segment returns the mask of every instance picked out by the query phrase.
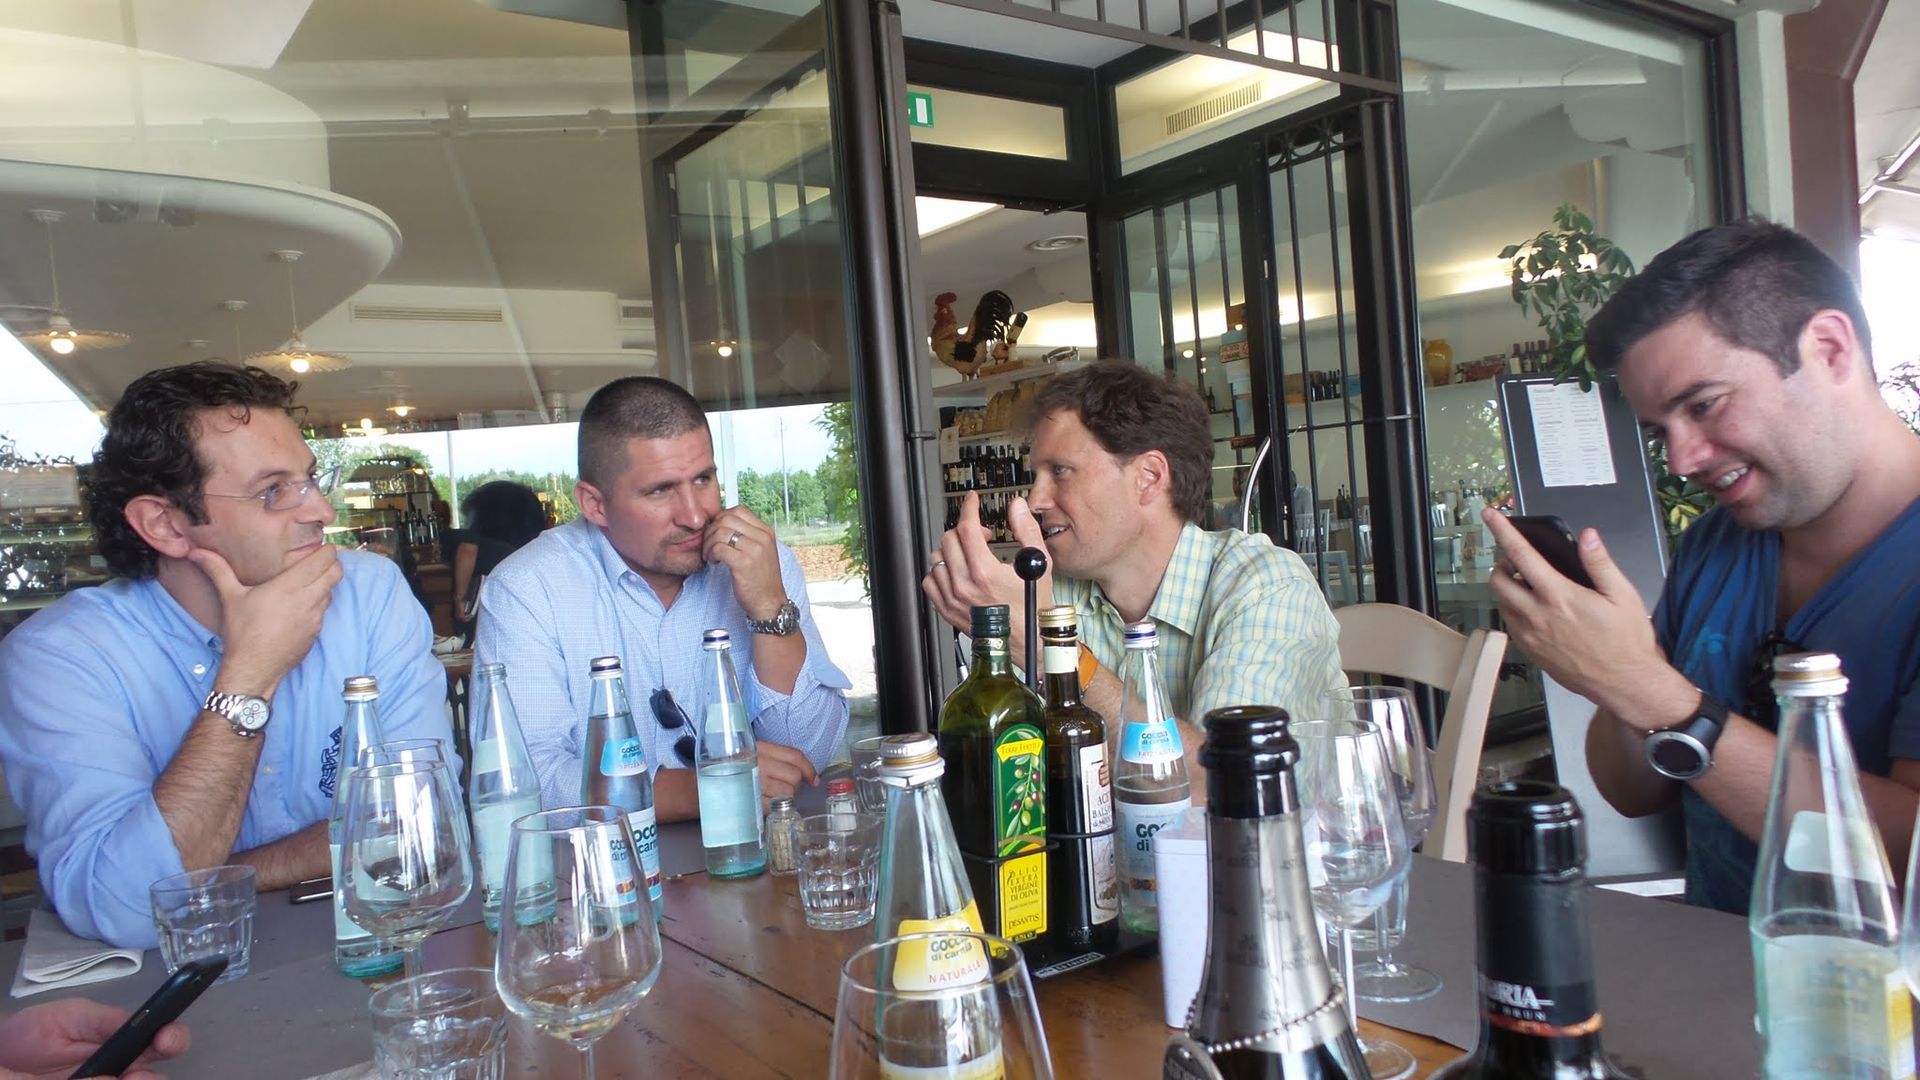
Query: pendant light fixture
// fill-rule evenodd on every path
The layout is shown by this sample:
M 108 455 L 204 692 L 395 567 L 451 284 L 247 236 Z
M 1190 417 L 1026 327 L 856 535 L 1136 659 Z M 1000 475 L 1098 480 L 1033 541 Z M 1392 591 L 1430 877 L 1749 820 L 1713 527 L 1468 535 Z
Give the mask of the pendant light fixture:
M 298 375 L 342 371 L 352 365 L 350 358 L 340 354 L 310 350 L 302 340 L 293 287 L 293 265 L 304 254 L 297 250 L 277 250 L 271 255 L 285 266 L 289 298 L 289 311 L 292 322 L 292 332 L 288 341 L 279 349 L 251 354 L 246 358 L 250 363 L 281 368 Z
M 28 218 L 42 225 L 46 229 L 49 267 L 51 301 L 44 328 L 18 335 L 20 340 L 33 347 L 58 356 L 67 356 L 83 349 L 103 349 L 124 346 L 131 340 L 127 335 L 112 331 L 76 329 L 62 307 L 60 295 L 53 239 L 53 226 L 64 220 L 66 212 L 52 209 L 34 209 L 27 211 Z

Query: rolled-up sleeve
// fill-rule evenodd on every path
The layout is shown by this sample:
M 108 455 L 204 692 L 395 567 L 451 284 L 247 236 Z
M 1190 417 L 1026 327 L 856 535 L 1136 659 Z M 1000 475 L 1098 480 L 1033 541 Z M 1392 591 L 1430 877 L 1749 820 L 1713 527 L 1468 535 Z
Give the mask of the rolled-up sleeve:
M 154 762 L 128 722 L 133 710 L 121 685 L 100 675 L 111 668 L 86 642 L 47 636 L 9 641 L 0 654 L 0 757 L 8 790 L 28 818 L 27 847 L 38 863 L 42 885 L 65 924 L 77 936 L 102 939 L 120 947 L 151 948 L 157 943 L 147 890 L 154 880 L 183 872 L 182 860 L 151 790 L 166 762 Z
M 580 751 L 575 730 L 576 712 L 568 688 L 564 649 L 546 596 L 528 596 L 524 586 L 505 570 L 489 575 L 482 589 L 475 641 L 475 664 L 504 663 L 511 696 L 524 739 L 541 782 L 544 806 L 559 807 L 580 801 Z
M 807 656 L 790 693 L 781 693 L 764 686 L 755 670 L 749 676 L 754 700 L 756 736 L 801 750 L 817 768 L 824 768 L 833 760 L 844 739 L 850 713 L 845 693 L 852 681 L 831 661 L 812 613 L 803 573 L 793 552 L 782 546 L 779 550 L 784 588 L 800 610 L 801 631 L 807 644 Z

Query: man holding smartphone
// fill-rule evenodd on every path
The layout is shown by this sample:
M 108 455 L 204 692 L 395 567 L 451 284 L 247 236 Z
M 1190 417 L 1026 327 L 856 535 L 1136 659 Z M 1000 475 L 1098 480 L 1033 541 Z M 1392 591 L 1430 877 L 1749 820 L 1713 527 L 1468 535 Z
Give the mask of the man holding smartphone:
M 1872 365 L 1869 332 L 1856 289 L 1846 273 L 1798 233 L 1754 220 L 1700 231 L 1658 256 L 1593 318 L 1587 332 L 1587 353 L 1602 370 L 1612 370 L 1646 431 L 1666 444 L 1669 468 L 1709 491 L 1718 504 L 1685 532 L 1653 620 L 1592 529 L 1579 536 L 1579 554 L 1596 587 L 1584 589 L 1560 574 L 1497 512 L 1484 515 L 1504 555 L 1490 584 L 1516 644 L 1551 676 L 1599 706 L 1586 739 L 1592 774 L 1607 800 L 1629 817 L 1655 812 L 1680 799 L 1687 828 L 1687 900 L 1735 913 L 1747 911 L 1776 752 L 1770 665 L 1782 652 L 1823 651 L 1839 654 L 1850 683 L 1845 718 L 1869 809 L 1898 868 L 1908 850 L 1920 789 L 1920 558 L 1920 440 L 1880 396 Z
M 763 796 L 790 796 L 801 784 L 812 784 L 841 745 L 848 720 L 847 677 L 832 663 L 813 621 L 798 560 L 763 521 L 742 505 L 724 509 L 705 411 L 690 393 L 666 379 L 632 376 L 598 389 L 580 414 L 578 520 L 546 532 L 500 563 L 482 588 L 475 645 L 477 663 L 504 662 L 511 674 L 515 705 L 549 807 L 578 802 L 592 658 L 618 654 L 625 667 L 629 700 L 652 768 L 656 808 L 662 822 L 698 816 L 693 750 L 711 690 L 702 676 L 702 632 L 715 627 L 731 630 L 741 688 L 757 734 Z
M 65 1076 L 88 1060 L 104 1043 L 117 1034 L 130 1015 L 127 1011 L 78 997 L 33 1005 L 0 1020 L 0 1080 L 24 1080 L 43 1075 Z M 186 1025 L 176 1022 L 160 1027 L 132 1070 L 120 1074 L 124 1080 L 163 1080 L 160 1075 L 146 1067 L 159 1061 L 185 1054 L 192 1041 Z
M 111 411 L 87 481 L 88 516 L 114 581 L 69 593 L 0 640 L 0 754 L 9 788 L 27 816 L 27 843 L 52 906 L 73 933 L 127 947 L 153 947 L 156 937 L 148 889 L 153 881 L 189 870 L 237 862 L 254 867 L 259 889 L 276 889 L 330 870 L 326 825 L 334 791 L 345 678 L 377 676 L 388 737 L 449 739 L 443 668 L 432 655 L 428 617 L 390 560 L 331 547 L 323 532 L 334 516 L 324 475 L 292 414 L 295 386 L 257 368 L 208 361 L 148 372 L 132 382 Z

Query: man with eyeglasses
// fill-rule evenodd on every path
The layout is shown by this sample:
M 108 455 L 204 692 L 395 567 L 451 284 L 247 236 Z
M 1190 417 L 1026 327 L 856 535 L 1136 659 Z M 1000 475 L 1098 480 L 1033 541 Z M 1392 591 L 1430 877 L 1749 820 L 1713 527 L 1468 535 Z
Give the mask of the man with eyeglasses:
M 1920 439 L 1881 398 L 1873 370 L 1868 325 L 1849 275 L 1804 238 L 1783 227 L 1756 221 L 1702 230 L 1659 255 L 1592 319 L 1586 337 L 1587 353 L 1602 370 L 1612 370 L 1648 434 L 1665 441 L 1669 468 L 1709 491 L 1718 505 L 1686 530 L 1653 620 L 1590 528 L 1579 538 L 1581 557 L 1598 590 L 1587 590 L 1555 572 L 1497 512 L 1485 516 L 1504 554 L 1491 585 L 1515 642 L 1546 671 L 1599 706 L 1586 738 L 1592 772 L 1605 798 L 1626 815 L 1650 814 L 1680 799 L 1687 831 L 1688 901 L 1741 914 L 1747 910 L 1777 747 L 1769 667 L 1781 652 L 1820 651 L 1839 655 L 1849 682 L 1844 715 L 1868 807 L 1897 866 L 1906 859 L 1920 786 L 1920 495 Z
M 699 811 L 694 765 L 696 736 L 712 696 L 700 648 L 704 630 L 724 627 L 733 635 L 735 668 L 758 741 L 763 797 L 790 796 L 831 761 L 846 733 L 850 681 L 831 661 L 811 615 L 800 565 L 767 524 L 742 505 L 723 509 L 712 442 L 703 408 L 689 392 L 665 379 L 631 376 L 597 390 L 579 416 L 578 520 L 548 531 L 501 562 L 481 590 L 475 661 L 506 663 L 517 712 L 549 806 L 579 802 L 592 659 L 606 654 L 621 657 L 638 729 L 654 774 L 656 810 L 661 821 L 692 819 Z
M 326 827 L 339 764 L 342 683 L 351 675 L 376 675 L 387 737 L 449 739 L 443 669 L 432 655 L 430 622 L 392 562 L 374 554 L 337 551 L 323 536 L 335 513 L 326 496 L 335 476 L 322 474 L 291 413 L 295 386 L 260 369 L 209 361 L 148 372 L 131 383 L 111 412 L 86 485 L 88 515 L 113 581 L 62 597 L 0 640 L 0 757 L 9 791 L 27 815 L 27 844 L 52 905 L 73 932 L 130 948 L 155 945 L 148 885 L 185 870 L 232 863 L 254 866 L 262 890 L 329 873 Z

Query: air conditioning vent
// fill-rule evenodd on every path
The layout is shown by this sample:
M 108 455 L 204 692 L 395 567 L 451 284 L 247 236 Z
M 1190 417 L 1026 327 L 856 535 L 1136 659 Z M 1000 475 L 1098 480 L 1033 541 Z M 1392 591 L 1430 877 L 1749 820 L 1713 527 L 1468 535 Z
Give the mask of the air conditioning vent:
M 459 307 L 352 303 L 350 307 L 351 319 L 358 321 L 398 321 L 476 323 L 503 323 L 503 311 L 496 307 Z
M 653 318 L 653 304 L 651 300 L 643 300 L 622 298 L 616 300 L 617 309 L 616 314 L 617 324 L 624 327 L 641 326 L 651 326 Z
M 1261 98 L 1261 82 L 1254 80 L 1234 89 L 1221 93 L 1169 114 L 1165 118 L 1165 135 L 1171 137 L 1190 129 L 1216 120 L 1232 112 L 1258 103 Z

